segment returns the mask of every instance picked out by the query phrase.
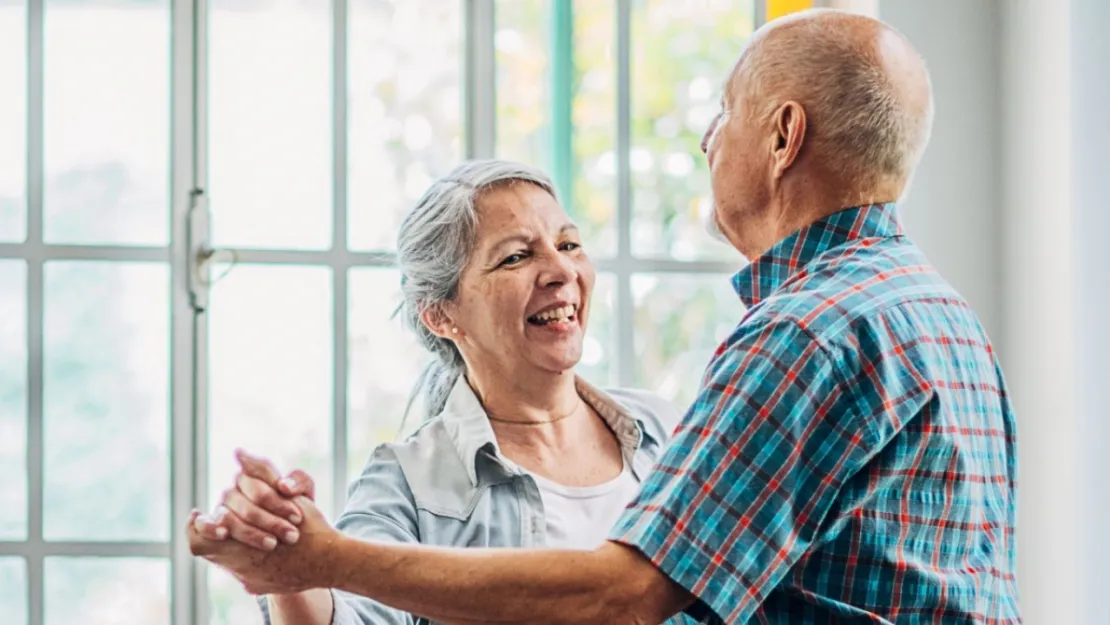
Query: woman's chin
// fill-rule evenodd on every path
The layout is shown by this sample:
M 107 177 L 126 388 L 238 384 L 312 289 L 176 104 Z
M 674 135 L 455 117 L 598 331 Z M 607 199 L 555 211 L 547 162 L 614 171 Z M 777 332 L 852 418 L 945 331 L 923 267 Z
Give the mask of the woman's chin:
M 572 372 L 581 359 L 581 347 L 577 349 L 565 349 L 561 350 L 549 349 L 542 349 L 536 350 L 527 355 L 528 360 L 532 361 L 537 367 L 545 371 L 557 374 Z
M 551 324 L 551 326 L 530 326 L 524 333 L 524 340 L 518 351 L 526 360 L 545 371 L 558 372 L 574 369 L 581 358 L 583 350 L 583 330 L 578 324 Z

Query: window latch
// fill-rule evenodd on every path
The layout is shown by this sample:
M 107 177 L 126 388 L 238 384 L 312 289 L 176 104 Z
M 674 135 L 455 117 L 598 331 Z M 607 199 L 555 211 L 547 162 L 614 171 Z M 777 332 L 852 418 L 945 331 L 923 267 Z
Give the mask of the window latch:
M 187 218 L 188 287 L 191 306 L 196 313 L 204 312 L 208 305 L 211 282 L 210 278 L 211 266 L 209 262 L 214 254 L 209 242 L 211 217 L 207 197 L 203 189 L 193 189 L 190 193 L 190 205 Z

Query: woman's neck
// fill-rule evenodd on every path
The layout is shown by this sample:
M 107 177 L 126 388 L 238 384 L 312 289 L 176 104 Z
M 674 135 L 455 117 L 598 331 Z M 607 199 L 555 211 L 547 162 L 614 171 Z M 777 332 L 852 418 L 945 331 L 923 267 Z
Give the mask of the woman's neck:
M 581 409 L 583 403 L 578 394 L 573 370 L 557 373 L 541 372 L 531 375 L 513 375 L 485 374 L 472 370 L 467 373 L 467 381 L 476 394 L 487 414 L 493 422 L 519 426 L 554 424 L 565 420 Z
M 475 375 L 471 370 L 468 380 L 485 409 L 501 451 L 510 460 L 530 471 L 565 485 L 580 486 L 602 483 L 619 475 L 623 463 L 620 445 L 612 431 L 579 395 L 573 371 L 543 376 L 512 375 L 501 377 Z

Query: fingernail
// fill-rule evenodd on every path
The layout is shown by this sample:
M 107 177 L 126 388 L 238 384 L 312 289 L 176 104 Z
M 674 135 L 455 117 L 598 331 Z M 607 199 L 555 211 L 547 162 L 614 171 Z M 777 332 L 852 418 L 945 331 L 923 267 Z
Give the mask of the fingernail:
M 286 477 L 280 481 L 281 485 L 282 485 L 288 489 L 293 490 L 296 486 L 296 482 L 291 478 Z
M 285 535 L 285 539 L 288 543 L 292 544 L 296 543 L 299 537 L 299 533 L 295 530 L 289 530 Z
M 216 536 L 221 539 L 225 538 L 227 534 L 227 529 L 223 527 L 218 527 L 215 531 Z
M 277 542 L 275 538 L 271 536 L 267 536 L 263 541 L 263 545 L 264 549 L 268 550 L 272 550 L 276 548 Z
M 290 522 L 298 526 L 301 522 L 301 516 L 298 514 L 294 513 L 289 516 L 289 518 Z

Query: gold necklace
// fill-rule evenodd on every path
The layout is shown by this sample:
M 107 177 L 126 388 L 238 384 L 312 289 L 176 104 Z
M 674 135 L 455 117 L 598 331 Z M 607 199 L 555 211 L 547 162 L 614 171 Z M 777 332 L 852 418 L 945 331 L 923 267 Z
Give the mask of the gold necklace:
M 553 419 L 541 421 L 523 421 L 499 418 L 491 415 L 487 413 L 487 418 L 492 421 L 527 426 L 549 424 L 556 423 L 569 417 L 576 413 L 582 404 L 582 401 L 580 397 L 579 403 L 573 410 L 563 415 Z

